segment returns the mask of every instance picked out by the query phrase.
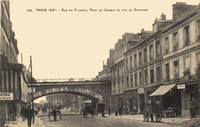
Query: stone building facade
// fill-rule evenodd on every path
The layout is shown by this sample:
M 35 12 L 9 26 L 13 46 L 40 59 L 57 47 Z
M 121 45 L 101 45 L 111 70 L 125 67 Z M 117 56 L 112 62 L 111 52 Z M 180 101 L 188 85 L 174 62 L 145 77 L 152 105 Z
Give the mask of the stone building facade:
M 195 101 L 199 105 L 200 90 L 198 84 L 196 70 L 200 60 L 200 13 L 200 5 L 187 5 L 186 3 L 178 2 L 171 6 L 173 7 L 172 13 L 174 18 L 167 20 L 163 12 L 158 20 L 157 17 L 152 25 L 152 31 L 145 31 L 143 28 L 140 33 L 135 34 L 131 33 L 123 35 L 122 39 L 119 39 L 114 48 L 114 61 L 112 66 L 110 66 L 111 74 L 112 96 L 110 100 L 112 109 L 123 108 L 124 112 L 132 114 L 142 113 L 149 100 L 157 101 L 161 101 L 162 103 L 163 110 L 174 109 L 176 116 L 185 116 L 189 115 L 190 101 Z
M 0 27 L 1 29 L 1 33 L 0 40 L 1 38 L 0 47 L 0 85 L 0 92 L 3 93 L 12 93 L 13 95 L 13 100 L 0 100 L 0 113 L 1 111 L 0 119 L 4 121 L 5 119 L 10 120 L 14 120 L 14 116 L 15 117 L 20 115 L 21 106 L 26 104 L 27 98 L 27 78 L 25 74 L 25 67 L 21 64 L 18 63 L 17 54 L 18 56 L 19 52 L 17 45 L 17 41 L 15 38 L 15 34 L 13 30 L 12 29 L 12 24 L 10 20 L 10 6 L 9 1 L 1 1 L 0 15 L 1 19 L 1 23 Z
M 126 76 L 126 67 L 124 63 L 125 59 L 124 53 L 127 51 L 127 47 L 134 44 L 138 43 L 138 34 L 130 33 L 125 33 L 122 37 L 122 39 L 119 39 L 117 43 L 115 44 L 114 51 L 114 61 L 112 66 L 110 67 L 111 71 L 111 85 L 112 89 L 111 98 L 111 109 L 115 109 L 124 107 L 124 94 L 125 90 L 129 88 L 129 81 L 127 81 L 127 78 L 130 78 Z M 128 43 L 131 42 L 133 43 Z
M 183 116 L 188 115 L 189 113 L 190 101 L 195 101 L 199 105 L 200 105 L 199 101 L 197 101 L 200 95 L 200 91 L 197 88 L 197 77 L 196 70 L 198 66 L 200 59 L 200 35 L 200 5 L 188 5 L 185 3 L 178 3 L 173 5 L 173 16 L 172 23 L 163 29 L 161 38 L 163 47 L 162 53 L 163 51 L 163 84 L 176 84 L 176 89 L 172 90 L 171 96 L 169 96 L 162 101 L 164 101 L 167 99 L 175 102 L 178 100 L 177 106 L 180 111 L 179 113 Z M 175 94 L 177 98 L 173 100 Z M 168 105 L 171 103 L 167 104 Z

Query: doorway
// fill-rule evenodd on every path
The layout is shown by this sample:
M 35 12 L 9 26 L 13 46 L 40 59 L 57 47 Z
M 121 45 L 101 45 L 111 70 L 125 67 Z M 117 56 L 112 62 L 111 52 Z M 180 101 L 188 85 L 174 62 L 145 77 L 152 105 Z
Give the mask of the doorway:
M 139 113 L 143 113 L 144 111 L 145 103 L 144 94 L 139 94 L 139 99 L 138 103 L 139 101 L 138 105 L 139 109 Z

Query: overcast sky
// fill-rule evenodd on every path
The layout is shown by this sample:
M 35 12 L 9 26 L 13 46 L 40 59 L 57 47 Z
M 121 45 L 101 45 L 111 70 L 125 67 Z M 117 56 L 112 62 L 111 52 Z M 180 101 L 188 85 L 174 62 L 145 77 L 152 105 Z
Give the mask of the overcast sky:
M 172 11 L 172 4 L 176 3 L 176 0 L 168 0 L 164 1 L 158 0 L 151 1 L 141 0 L 10 0 L 11 12 L 10 12 L 13 29 L 15 32 L 19 50 L 23 55 L 23 63 L 28 67 L 30 56 L 32 54 L 33 66 L 33 75 L 36 79 L 53 78 L 94 78 L 102 69 L 103 63 L 109 57 L 109 49 L 114 47 L 114 45 L 117 41 L 125 32 L 136 33 L 140 32 L 143 27 L 146 30 L 152 30 L 152 25 L 156 17 L 160 18 L 162 12 L 167 15 L 167 19 L 171 19 Z M 62 9 L 70 9 L 74 10 L 75 9 L 88 9 L 88 12 L 63 12 Z M 190 4 L 199 4 L 199 0 L 182 0 Z M 121 11 L 118 12 L 104 12 L 105 7 L 107 9 L 120 9 Z M 101 12 L 90 12 L 90 8 L 104 10 Z M 148 9 L 148 11 L 135 11 L 134 8 L 141 9 Z M 36 9 L 46 9 L 46 12 L 40 12 Z M 54 12 L 49 12 L 48 9 L 58 9 Z M 132 11 L 122 11 L 121 9 L 133 9 Z M 19 54 L 19 61 L 21 64 L 21 59 Z M 32 12 L 28 12 L 29 9 L 32 9 Z

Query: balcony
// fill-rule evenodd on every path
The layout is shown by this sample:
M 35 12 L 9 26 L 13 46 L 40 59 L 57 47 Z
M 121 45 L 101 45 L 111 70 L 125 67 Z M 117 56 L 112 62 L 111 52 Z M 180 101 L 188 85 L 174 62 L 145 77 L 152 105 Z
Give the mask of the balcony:
M 200 41 L 200 34 L 198 35 L 197 36 L 197 41 Z
M 160 57 L 161 55 L 161 54 L 157 52 L 156 54 L 156 58 Z
M 183 73 L 184 73 L 184 79 L 189 79 L 190 77 L 190 69 L 186 69 Z
M 155 58 L 153 56 L 150 56 L 150 61 L 151 61 Z
M 175 72 L 174 79 L 178 79 L 179 78 L 179 74 L 177 73 L 176 74 Z
M 137 64 L 135 62 L 134 67 L 137 67 Z
M 144 63 L 147 63 L 147 57 L 144 58 Z
M 189 44 L 189 40 L 187 40 L 189 39 L 185 40 L 185 46 L 188 46 Z
M 169 49 L 165 49 L 165 54 L 168 54 L 169 53 Z
M 169 82 L 170 79 L 169 76 L 170 75 L 166 76 L 165 82 Z
M 178 44 L 175 44 L 174 47 L 174 51 L 178 50 Z

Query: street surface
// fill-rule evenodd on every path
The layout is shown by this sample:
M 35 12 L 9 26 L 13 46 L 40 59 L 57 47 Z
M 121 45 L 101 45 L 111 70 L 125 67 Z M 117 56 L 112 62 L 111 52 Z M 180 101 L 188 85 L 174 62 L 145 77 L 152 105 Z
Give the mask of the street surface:
M 46 127 L 181 127 L 181 125 L 180 124 L 168 123 L 160 123 L 152 122 L 154 123 L 149 122 L 145 122 L 137 120 L 124 119 L 120 119 L 115 117 L 109 116 L 105 117 L 97 116 L 96 115 L 93 119 L 90 114 L 88 117 L 89 118 L 83 118 L 81 115 L 77 114 L 64 114 L 62 115 L 62 119 L 61 121 L 58 117 L 58 121 L 53 121 L 53 119 L 51 116 L 51 121 L 49 122 L 48 116 L 44 116 L 46 115 L 40 117 L 41 119 L 44 123 Z

